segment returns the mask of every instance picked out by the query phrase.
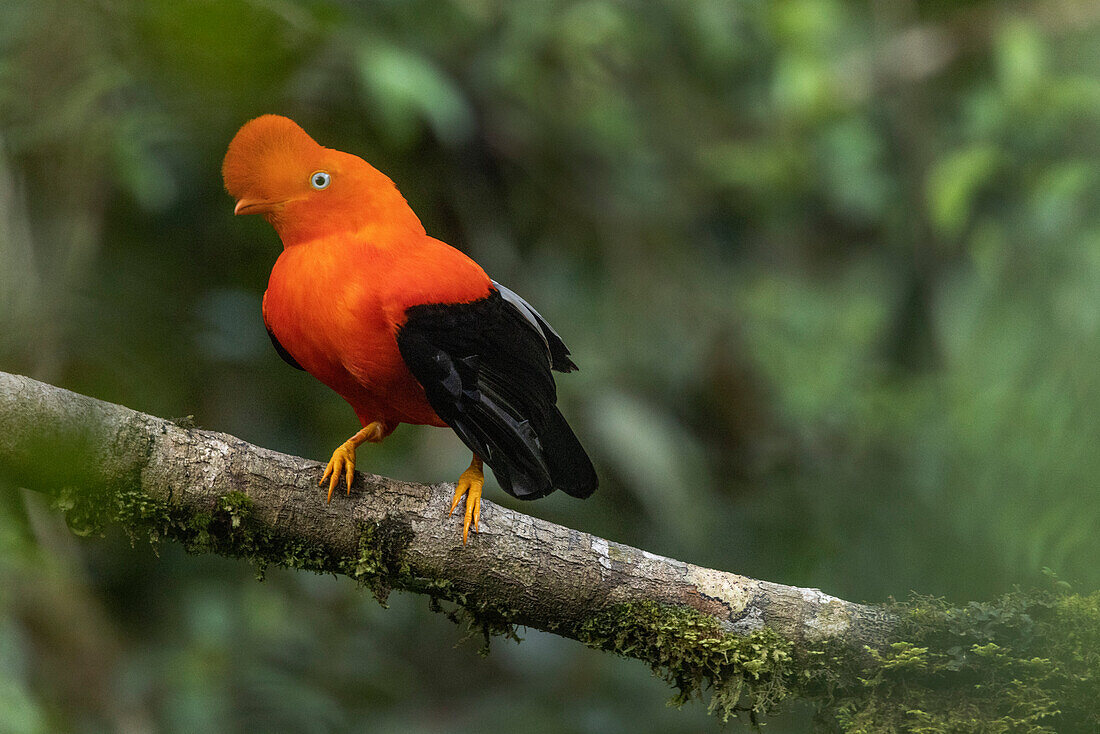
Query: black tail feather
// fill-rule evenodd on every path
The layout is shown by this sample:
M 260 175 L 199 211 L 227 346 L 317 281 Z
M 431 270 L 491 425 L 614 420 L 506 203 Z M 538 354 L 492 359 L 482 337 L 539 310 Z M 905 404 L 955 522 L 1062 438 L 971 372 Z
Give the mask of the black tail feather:
M 490 445 L 511 444 L 510 450 L 499 451 L 489 450 L 483 458 L 493 471 L 503 489 L 519 499 L 530 500 L 541 498 L 557 489 L 581 500 L 590 496 L 598 487 L 598 478 L 590 459 L 561 413 L 555 407 L 525 441 L 517 442 L 515 434 L 491 436 L 486 443 Z M 531 461 L 532 450 L 537 452 L 539 461 L 536 467 Z M 524 450 L 517 450 L 516 443 L 524 443 Z
M 549 467 L 551 478 L 554 488 L 559 489 L 574 497 L 582 499 L 589 497 L 597 488 L 598 480 L 593 464 L 571 428 L 556 407 L 550 415 L 550 420 L 540 438 Z

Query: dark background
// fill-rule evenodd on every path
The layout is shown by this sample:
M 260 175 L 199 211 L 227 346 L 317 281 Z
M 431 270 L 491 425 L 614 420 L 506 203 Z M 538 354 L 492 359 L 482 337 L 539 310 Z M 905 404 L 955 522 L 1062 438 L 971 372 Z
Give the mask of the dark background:
M 558 495 L 519 509 L 664 555 L 859 600 L 879 601 L 915 590 L 963 602 L 1038 583 L 1044 566 L 1086 591 L 1100 585 L 1100 369 L 1100 5 L 1091 1 L 972 2 L 451 0 L 446 2 L 22 0 L 0 4 L 0 367 L 168 418 L 181 416 L 274 449 L 324 460 L 358 425 L 338 396 L 278 360 L 263 330 L 259 301 L 280 243 L 260 218 L 234 218 L 218 172 L 226 145 L 242 122 L 266 111 L 290 115 L 322 144 L 360 154 L 395 180 L 431 233 L 473 255 L 492 276 L 527 297 L 562 332 L 582 370 L 559 381 L 562 407 L 592 453 L 603 484 L 586 503 Z M 259 584 L 247 564 L 109 537 L 77 539 L 37 497 L 10 487 L 0 496 L 0 730 L 13 732 L 459 732 L 463 731 L 684 732 L 717 727 L 700 706 L 666 710 L 667 689 L 642 666 L 531 630 L 521 645 L 498 640 L 487 659 L 422 598 L 396 594 L 386 611 L 348 580 L 274 570 Z M 456 479 L 469 456 L 449 431 L 404 426 L 381 446 L 360 450 L 361 468 L 424 483 Z M 775 733 L 806 731 L 807 712 L 796 707 L 768 727 Z M 492 485 L 490 500 L 519 506 Z

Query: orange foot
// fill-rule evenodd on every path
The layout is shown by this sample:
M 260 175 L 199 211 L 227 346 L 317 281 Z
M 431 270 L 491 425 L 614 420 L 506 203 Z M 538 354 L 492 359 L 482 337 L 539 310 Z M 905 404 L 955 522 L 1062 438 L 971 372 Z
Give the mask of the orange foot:
M 355 446 L 349 441 L 338 447 L 333 453 L 325 469 L 319 484 L 323 485 L 328 479 L 329 485 L 326 501 L 330 503 L 334 489 L 339 483 L 341 478 L 346 476 L 347 494 L 350 495 L 354 475 L 355 461 Z
M 453 498 L 449 514 L 453 514 L 463 496 L 466 495 L 465 513 L 462 537 L 464 546 L 466 544 L 469 530 L 472 524 L 475 534 L 477 531 L 480 513 L 480 502 L 484 480 L 484 476 L 481 459 L 475 455 L 472 460 L 470 466 L 460 475 Z
M 373 421 L 340 446 L 334 451 L 325 469 L 319 485 L 329 481 L 327 500 L 330 504 L 334 489 L 339 484 L 341 477 L 346 477 L 347 494 L 350 496 L 354 475 L 356 447 L 365 442 L 380 442 L 387 432 L 385 428 L 381 422 Z

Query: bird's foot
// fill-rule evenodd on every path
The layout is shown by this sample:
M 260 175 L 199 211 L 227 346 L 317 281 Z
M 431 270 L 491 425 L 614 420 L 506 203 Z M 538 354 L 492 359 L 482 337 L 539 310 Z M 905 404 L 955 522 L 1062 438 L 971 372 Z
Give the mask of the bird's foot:
M 393 429 L 378 421 L 372 421 L 334 451 L 328 463 L 321 479 L 319 485 L 329 482 L 327 502 L 331 502 L 333 492 L 342 477 L 346 476 L 347 495 L 350 495 L 354 476 L 356 448 L 364 442 L 379 443 Z
M 350 496 L 354 474 L 356 445 L 348 440 L 334 451 L 325 469 L 319 485 L 324 485 L 327 480 L 329 485 L 326 501 L 330 503 L 333 492 L 342 477 L 346 476 L 347 492 Z
M 480 513 L 480 502 L 484 480 L 484 476 L 481 460 L 475 456 L 469 467 L 461 474 L 457 483 L 450 510 L 448 514 L 453 514 L 463 496 L 466 495 L 465 512 L 462 537 L 465 546 L 471 525 L 475 533 L 477 532 Z

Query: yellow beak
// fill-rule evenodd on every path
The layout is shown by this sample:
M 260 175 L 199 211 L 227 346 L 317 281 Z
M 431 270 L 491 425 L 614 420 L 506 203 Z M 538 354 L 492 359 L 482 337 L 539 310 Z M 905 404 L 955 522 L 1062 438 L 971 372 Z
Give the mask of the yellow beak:
M 234 215 L 260 214 L 275 211 L 281 208 L 285 201 L 270 201 L 259 199 L 254 199 L 242 198 L 237 201 L 234 210 Z

